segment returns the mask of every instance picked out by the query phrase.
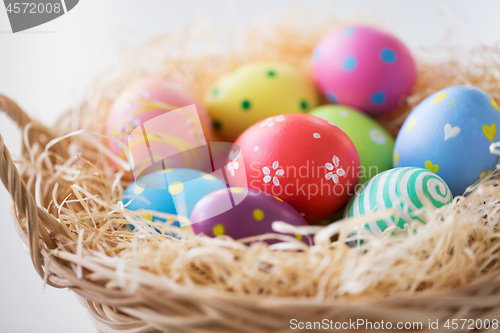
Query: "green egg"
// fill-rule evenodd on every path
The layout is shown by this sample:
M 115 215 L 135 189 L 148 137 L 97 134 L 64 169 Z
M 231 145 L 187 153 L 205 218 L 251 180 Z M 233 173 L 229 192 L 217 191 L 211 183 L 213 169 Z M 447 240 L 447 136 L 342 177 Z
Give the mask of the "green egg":
M 347 134 L 354 144 L 358 152 L 360 161 L 359 182 L 361 184 L 380 173 L 392 167 L 392 155 L 394 144 L 394 140 L 390 134 L 379 124 L 371 117 L 352 108 L 341 105 L 324 105 L 311 110 L 309 114 L 319 117 L 328 121 L 339 127 Z
M 364 227 L 377 236 L 389 227 L 394 225 L 404 230 L 406 224 L 414 220 L 425 223 L 425 215 L 422 210 L 424 207 L 428 209 L 439 208 L 451 202 L 452 196 L 449 187 L 439 176 L 425 169 L 410 167 L 396 168 L 383 172 L 370 180 L 351 198 L 347 210 L 347 218 L 353 218 L 370 214 L 392 208 L 398 213 L 394 216 L 390 216 L 386 218 L 368 222 Z

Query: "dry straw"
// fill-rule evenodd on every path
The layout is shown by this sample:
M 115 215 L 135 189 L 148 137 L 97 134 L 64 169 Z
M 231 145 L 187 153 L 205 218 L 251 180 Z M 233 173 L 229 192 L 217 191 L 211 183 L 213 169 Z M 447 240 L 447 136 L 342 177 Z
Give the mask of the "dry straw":
M 367 241 L 362 249 L 348 248 L 346 241 L 352 227 L 374 217 L 339 222 L 320 229 L 314 236 L 316 245 L 309 249 L 292 237 L 281 236 L 287 243 L 274 247 L 258 242 L 250 246 L 226 237 L 215 239 L 197 236 L 189 230 L 183 231 L 183 239 L 169 239 L 156 233 L 148 221 L 125 209 L 120 201 L 129 182 L 113 169 L 105 139 L 91 133 L 100 133 L 110 105 L 120 90 L 136 78 L 151 75 L 169 77 L 187 84 L 199 99 L 216 78 L 240 64 L 259 59 L 276 59 L 290 63 L 308 73 L 312 46 L 326 30 L 343 22 L 302 26 L 288 21 L 285 25 L 263 23 L 253 26 L 244 40 L 233 42 L 208 36 L 201 30 L 193 29 L 160 37 L 126 53 L 95 82 L 82 106 L 66 113 L 53 130 L 33 121 L 8 98 L 0 95 L 0 106 L 23 130 L 23 152 L 15 167 L 0 136 L 0 177 L 12 196 L 14 205 L 13 218 L 18 232 L 29 250 L 38 273 L 49 285 L 74 290 L 90 313 L 99 330 L 110 332 L 282 332 L 290 330 L 290 320 L 319 321 L 325 318 L 341 321 L 361 318 L 373 321 L 422 321 L 425 332 L 429 320 L 452 318 L 479 318 L 500 319 L 500 244 L 498 226 L 500 215 L 499 177 L 497 171 L 482 179 L 467 196 L 455 198 L 452 204 L 438 210 L 427 210 L 428 224 L 411 224 L 411 231 L 392 238 L 389 233 L 378 239 L 366 234 Z M 482 47 L 433 63 L 420 58 L 418 81 L 414 92 L 402 108 L 380 121 L 395 134 L 410 109 L 432 92 L 451 85 L 471 84 L 483 89 L 499 100 L 500 96 L 500 46 Z M 286 225 L 277 222 L 276 227 L 286 230 Z M 136 227 L 134 232 L 128 231 L 128 223 Z M 214 49 L 222 44 L 226 49 Z M 389 211 L 377 214 L 395 214 Z

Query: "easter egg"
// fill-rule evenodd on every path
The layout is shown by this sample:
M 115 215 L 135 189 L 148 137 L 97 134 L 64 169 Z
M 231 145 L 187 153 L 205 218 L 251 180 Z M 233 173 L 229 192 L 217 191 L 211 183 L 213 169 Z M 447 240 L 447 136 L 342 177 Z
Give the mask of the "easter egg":
M 413 59 L 409 51 L 404 44 L 391 34 L 372 27 L 364 26 L 349 26 L 329 33 L 317 44 L 313 52 L 312 59 L 313 74 L 318 87 L 327 97 L 331 102 L 350 106 L 374 115 L 378 115 L 389 112 L 399 106 L 410 92 L 416 80 L 416 67 Z
M 364 226 L 376 235 L 381 233 L 390 226 L 395 225 L 400 228 L 404 228 L 405 224 L 413 220 L 417 220 L 421 222 L 425 222 L 422 218 L 422 208 L 438 208 L 444 206 L 452 201 L 452 196 L 450 190 L 445 182 L 437 175 L 427 170 L 413 167 L 407 167 L 403 168 L 396 168 L 385 171 L 374 177 L 366 183 L 362 187 L 351 200 L 346 210 L 346 214 L 348 218 L 356 217 L 392 208 L 398 213 L 398 216 L 391 216 L 381 220 L 371 221 Z
M 299 73 L 295 68 L 285 63 L 273 62 L 257 62 L 242 66 L 220 78 L 208 92 L 205 99 L 205 104 L 212 119 L 212 123 L 216 134 L 226 140 L 232 142 L 246 129 L 255 123 L 269 117 L 285 113 L 295 113 L 306 112 L 318 104 L 317 94 L 313 84 Z
M 338 126 L 347 134 L 354 144 L 359 155 L 360 165 L 359 175 L 361 184 L 365 183 L 369 179 L 381 172 L 392 168 L 392 156 L 394 144 L 394 140 L 391 136 L 385 129 L 369 116 L 354 109 L 341 105 L 326 105 L 311 110 L 309 114 L 322 118 Z
M 191 221 L 193 230 L 197 234 L 204 234 L 211 237 L 223 235 L 227 235 L 237 240 L 238 239 L 270 233 L 276 233 L 272 228 L 272 223 L 276 221 L 282 221 L 295 226 L 307 226 L 308 224 L 300 214 L 288 204 L 279 198 L 257 190 L 235 187 L 228 189 L 219 190 L 207 195 L 198 202 L 193 210 Z M 304 237 L 300 234 L 295 234 L 298 239 L 306 241 L 306 237 Z M 234 206 L 229 203 L 229 196 L 231 196 Z M 267 243 L 275 243 L 275 240 L 268 240 Z
M 470 86 L 453 86 L 434 93 L 419 104 L 410 114 L 404 123 L 396 139 L 394 154 L 394 165 L 400 167 L 411 166 L 424 168 L 435 173 L 446 181 L 453 195 L 462 195 L 467 187 L 479 180 L 481 174 L 495 169 L 498 156 L 490 153 L 489 148 L 490 144 L 500 140 L 500 135 L 497 129 L 500 124 L 500 112 L 497 103 L 485 92 L 478 88 Z
M 226 188 L 226 185 L 220 180 L 210 174 L 190 169 L 176 168 L 178 169 L 166 169 L 161 171 L 157 171 L 140 178 L 125 190 L 123 202 L 127 209 L 133 211 L 143 209 L 147 211 L 143 216 L 152 221 L 164 221 L 164 219 L 155 217 L 151 211 L 170 214 L 178 215 L 179 220 L 183 223 L 187 223 L 193 209 L 197 202 L 206 195 L 220 189 Z M 179 226 L 178 221 L 174 224 Z
M 165 167 L 186 167 L 200 169 L 203 163 L 192 149 L 198 147 L 206 145 L 206 141 L 211 141 L 212 133 L 206 110 L 192 97 L 184 86 L 178 83 L 158 78 L 146 78 L 134 82 L 125 89 L 116 99 L 108 116 L 105 130 L 105 134 L 127 145 L 134 159 L 136 170 L 142 171 L 155 162 L 177 154 L 183 154 L 177 158 L 167 159 Z M 123 147 L 115 141 L 109 140 L 109 147 L 116 154 L 125 159 L 126 155 Z M 191 108 L 180 109 L 191 105 L 195 105 Z
M 323 119 L 306 114 L 284 114 L 257 123 L 245 131 L 235 142 L 240 148 L 240 153 L 229 164 L 236 162 L 245 166 L 244 174 L 239 168 L 229 175 L 236 186 L 258 189 L 281 198 L 302 214 L 309 223 L 316 223 L 331 216 L 339 210 L 354 193 L 354 188 L 358 182 L 359 157 L 354 145 L 347 135 L 338 127 Z

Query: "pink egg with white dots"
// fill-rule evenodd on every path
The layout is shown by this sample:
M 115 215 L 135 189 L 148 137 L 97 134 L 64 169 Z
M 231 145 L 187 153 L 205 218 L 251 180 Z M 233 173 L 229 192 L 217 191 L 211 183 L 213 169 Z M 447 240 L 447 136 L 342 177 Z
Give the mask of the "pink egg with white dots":
M 373 115 L 380 115 L 391 111 L 401 105 L 409 94 L 416 81 L 416 65 L 409 51 L 403 43 L 392 35 L 376 28 L 365 26 L 348 26 L 332 32 L 325 36 L 316 46 L 312 54 L 313 75 L 319 88 L 331 102 L 351 106 Z

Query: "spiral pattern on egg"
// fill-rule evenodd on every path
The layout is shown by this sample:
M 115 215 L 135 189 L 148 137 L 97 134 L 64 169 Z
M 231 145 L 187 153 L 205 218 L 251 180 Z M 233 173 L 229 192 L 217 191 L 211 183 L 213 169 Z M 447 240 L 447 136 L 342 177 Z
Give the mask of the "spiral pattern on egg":
M 422 207 L 439 208 L 452 201 L 451 193 L 446 183 L 437 175 L 427 170 L 413 167 L 406 167 L 404 168 L 397 168 L 386 171 L 373 178 L 364 185 L 351 200 L 347 209 L 347 217 L 356 217 L 391 208 L 395 209 L 398 215 L 385 218 L 384 220 L 371 221 L 364 226 L 375 234 L 380 234 L 390 226 L 395 225 L 404 229 L 404 225 L 412 220 L 417 220 L 423 223 L 422 215 L 419 211 Z

